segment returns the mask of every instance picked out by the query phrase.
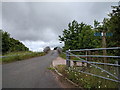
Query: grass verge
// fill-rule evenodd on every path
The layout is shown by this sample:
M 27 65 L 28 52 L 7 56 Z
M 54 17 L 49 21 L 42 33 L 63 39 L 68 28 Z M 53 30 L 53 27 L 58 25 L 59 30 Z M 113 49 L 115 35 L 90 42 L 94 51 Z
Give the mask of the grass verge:
M 1 60 L 3 64 L 12 62 L 17 61 L 18 61 L 30 58 L 40 56 L 42 56 L 46 54 L 43 52 L 13 52 L 9 53 L 2 56 L 6 56 L 1 58 L 3 59 L 0 59 Z
M 118 87 L 118 83 L 108 80 L 107 80 L 100 78 L 85 74 L 78 72 L 73 71 L 72 69 L 74 69 L 74 67 L 68 68 L 64 65 L 59 65 L 55 67 L 63 76 L 68 78 L 70 80 L 75 83 L 79 86 L 85 88 L 93 88 L 91 89 L 98 88 L 117 88 Z M 93 71 L 97 73 L 97 71 L 94 71 L 93 69 Z
M 59 56 L 65 59 L 66 59 L 66 54 L 62 53 L 59 55 Z
M 86 72 L 92 73 L 98 75 L 108 78 L 115 79 L 106 73 L 97 68 L 93 67 L 94 66 L 89 65 L 89 67 L 82 66 L 80 67 L 81 66 L 77 67 L 79 66 L 75 67 L 76 66 L 68 68 L 64 65 L 57 65 L 59 66 L 55 67 L 62 75 L 66 77 L 73 82 L 84 88 L 93 88 L 91 89 L 96 88 L 118 88 L 118 87 L 120 84 L 120 83 L 115 82 L 108 80 L 93 76 L 89 75 L 79 72 L 78 71 L 83 70 Z M 105 68 L 105 69 L 116 76 L 117 76 L 116 67 L 109 66 Z M 60 56 L 61 57 L 65 59 L 66 57 L 66 55 L 62 53 Z M 104 68 L 104 66 L 102 65 L 96 65 L 102 68 Z M 74 61 L 74 58 L 73 59 Z M 76 70 L 77 68 L 77 71 Z

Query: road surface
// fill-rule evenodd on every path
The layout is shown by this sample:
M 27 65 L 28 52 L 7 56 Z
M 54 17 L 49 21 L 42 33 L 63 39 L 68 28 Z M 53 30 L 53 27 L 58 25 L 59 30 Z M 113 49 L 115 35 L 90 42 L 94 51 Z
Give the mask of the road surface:
M 48 69 L 48 68 L 52 62 L 52 60 L 54 60 L 58 55 L 59 54 L 55 51 L 51 51 L 50 53 L 44 56 L 38 57 L 33 58 L 21 61 L 13 62 L 14 63 L 4 64 L 2 67 L 2 71 L 3 79 L 2 77 L 3 81 L 2 84 L 3 88 L 61 88 L 58 82 L 55 78 L 55 77 Z

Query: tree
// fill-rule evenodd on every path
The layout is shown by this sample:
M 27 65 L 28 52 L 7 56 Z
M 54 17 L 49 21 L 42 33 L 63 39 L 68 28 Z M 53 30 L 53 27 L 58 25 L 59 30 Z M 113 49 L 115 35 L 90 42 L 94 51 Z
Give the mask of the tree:
M 120 5 L 118 6 L 112 6 L 113 10 L 112 9 L 112 13 L 108 14 L 109 18 L 104 18 L 102 24 L 99 22 L 95 20 L 94 23 L 94 28 L 96 31 L 97 32 L 105 32 L 109 33 L 109 32 L 113 34 L 113 36 L 106 36 L 107 47 L 120 47 L 120 35 L 119 37 L 120 33 Z M 115 52 L 113 53 L 117 55 L 117 52 Z
M 64 48 L 65 50 L 72 49 L 81 49 L 90 48 L 94 48 L 99 45 L 98 44 L 98 43 L 96 39 L 98 39 L 94 36 L 94 32 L 96 31 L 93 30 L 91 25 L 88 25 L 84 23 L 83 22 L 79 24 L 78 22 L 74 20 L 75 21 L 71 21 L 73 22 L 68 24 L 68 29 L 64 29 L 63 34 L 63 36 L 59 36 L 59 40 L 64 42 L 65 44 Z
M 115 46 L 120 47 L 120 35 L 119 37 L 120 33 L 120 5 L 118 6 L 112 6 L 113 10 L 112 9 L 112 13 L 109 14 L 110 19 L 109 22 L 109 29 L 113 34 L 113 36 L 109 39 L 113 42 L 109 44 L 111 45 L 109 46 L 112 46 L 117 47 Z
M 2 53 L 2 30 L 0 30 L 0 56 Z
M 2 35 L 2 54 L 4 54 L 8 52 L 12 52 L 23 51 L 28 51 L 29 49 L 23 44 L 18 40 L 15 39 L 10 37 L 10 34 L 7 32 L 3 32 L 5 31 L 0 30 L 0 32 Z
M 10 38 L 10 34 L 9 34 L 6 32 L 2 32 L 2 53 L 8 52 L 10 48 L 10 44 L 8 43 L 10 43 L 10 39 L 8 38 Z

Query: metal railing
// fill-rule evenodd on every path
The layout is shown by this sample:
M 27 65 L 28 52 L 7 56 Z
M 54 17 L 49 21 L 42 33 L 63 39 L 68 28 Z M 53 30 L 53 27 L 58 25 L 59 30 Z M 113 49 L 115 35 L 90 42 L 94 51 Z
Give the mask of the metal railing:
M 79 63 L 78 62 L 82 63 L 86 63 L 86 66 L 88 69 L 87 65 L 90 65 L 100 70 L 102 71 L 100 72 L 103 72 L 112 77 L 113 78 L 108 77 L 110 78 L 103 76 L 92 73 L 84 71 L 81 69 L 81 70 L 79 69 L 75 70 L 75 71 L 83 73 L 97 77 L 102 78 L 108 80 L 109 80 L 120 83 L 120 56 L 115 56 L 101 55 L 88 55 L 86 52 L 86 55 L 77 55 L 72 52 L 81 52 L 86 51 L 84 52 L 91 51 L 106 50 L 119 50 L 120 48 L 120 47 L 113 47 L 111 48 L 102 48 L 88 49 L 73 50 L 67 50 L 66 53 L 66 65 L 69 67 L 71 67 L 71 62 L 75 62 Z M 109 62 L 110 63 L 100 62 L 101 61 L 97 62 L 93 61 L 94 60 L 90 61 L 88 60 L 89 56 L 91 58 L 108 58 L 117 59 L 116 62 L 118 63 L 111 63 Z M 105 66 L 110 66 L 116 68 L 116 71 L 117 75 L 115 75 L 108 70 L 106 70 L 107 67 Z M 79 60 L 72 60 L 71 57 L 74 57 L 78 59 Z M 103 65 L 103 67 L 102 67 L 98 65 Z M 84 58 L 86 59 L 83 59 Z

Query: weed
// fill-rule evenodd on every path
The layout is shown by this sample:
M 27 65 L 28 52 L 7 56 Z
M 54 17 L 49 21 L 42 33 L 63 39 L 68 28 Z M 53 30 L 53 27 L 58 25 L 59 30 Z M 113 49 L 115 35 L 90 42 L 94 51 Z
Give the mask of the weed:
M 46 69 L 51 70 L 56 70 L 52 67 L 49 67 Z

